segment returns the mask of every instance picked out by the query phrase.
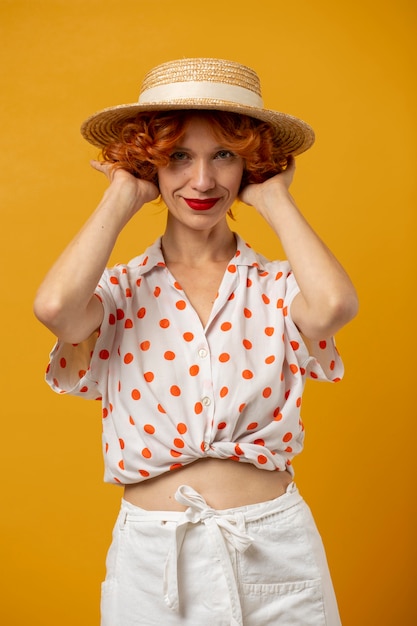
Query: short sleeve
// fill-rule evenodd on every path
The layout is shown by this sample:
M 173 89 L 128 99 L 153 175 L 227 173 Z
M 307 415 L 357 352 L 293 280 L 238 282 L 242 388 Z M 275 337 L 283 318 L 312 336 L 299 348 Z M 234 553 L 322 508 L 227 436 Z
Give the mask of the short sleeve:
M 309 379 L 331 382 L 337 382 L 343 378 L 344 372 L 344 368 L 342 360 L 337 349 L 334 337 L 324 338 L 321 340 L 308 340 L 308 347 L 307 342 L 298 329 L 291 317 L 291 305 L 294 298 L 300 291 L 299 287 L 293 273 L 289 272 L 287 279 L 287 284 L 286 295 L 284 305 L 284 310 L 286 329 L 286 333 L 288 340 L 291 345 L 297 345 L 297 349 L 295 353 L 298 359 L 298 363 L 301 369 Z
M 92 362 L 97 340 L 97 332 L 89 338 L 80 344 L 71 344 L 62 342 L 58 340 L 50 354 L 50 358 L 46 374 L 46 381 L 55 392 L 63 394 L 69 394 L 83 397 L 87 399 L 100 399 L 99 382 L 91 377 L 91 362 Z
M 107 383 L 110 358 L 116 330 L 116 325 L 112 322 L 115 318 L 117 307 L 112 297 L 111 292 L 103 288 L 103 281 L 98 287 L 95 295 L 101 300 L 104 310 L 103 321 L 99 331 L 93 334 L 86 340 L 78 344 L 65 343 L 58 340 L 50 354 L 50 358 L 46 374 L 46 381 L 55 392 L 83 397 L 82 398 L 100 400 L 105 391 Z

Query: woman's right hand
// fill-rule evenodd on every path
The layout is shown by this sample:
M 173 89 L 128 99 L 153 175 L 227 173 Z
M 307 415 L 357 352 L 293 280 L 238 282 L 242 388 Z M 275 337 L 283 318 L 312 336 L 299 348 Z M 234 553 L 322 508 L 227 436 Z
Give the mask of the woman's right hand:
M 115 210 L 120 211 L 126 210 L 126 222 L 137 213 L 144 204 L 152 201 L 158 198 L 160 192 L 158 188 L 154 183 L 137 178 L 124 169 L 116 167 L 112 164 L 96 160 L 92 160 L 91 165 L 94 169 L 104 174 L 111 184 L 105 194 L 114 199 L 115 205 Z

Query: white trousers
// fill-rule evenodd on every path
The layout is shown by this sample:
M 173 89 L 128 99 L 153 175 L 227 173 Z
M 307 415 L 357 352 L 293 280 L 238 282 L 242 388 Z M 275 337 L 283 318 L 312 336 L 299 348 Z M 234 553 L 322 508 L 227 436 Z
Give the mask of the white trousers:
M 189 508 L 185 512 L 147 511 L 123 501 L 113 533 L 113 541 L 107 556 L 107 575 L 102 587 L 101 626 L 335 626 L 341 624 L 322 542 L 308 507 L 293 482 L 285 494 L 268 502 L 220 511 L 211 509 L 200 495 L 188 486 L 179 487 L 175 498 Z

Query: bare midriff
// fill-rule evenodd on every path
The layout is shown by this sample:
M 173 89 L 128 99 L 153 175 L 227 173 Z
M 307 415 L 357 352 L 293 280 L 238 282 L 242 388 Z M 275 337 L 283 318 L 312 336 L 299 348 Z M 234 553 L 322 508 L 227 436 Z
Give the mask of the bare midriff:
M 288 486 L 293 481 L 290 473 L 286 471 L 270 471 L 258 469 L 253 464 L 209 458 L 196 461 L 178 470 L 170 471 L 158 477 L 141 482 L 125 486 L 123 498 L 132 504 L 147 510 L 159 510 L 182 511 L 186 509 L 176 501 L 174 496 L 179 485 L 188 485 L 197 491 L 206 501 L 209 506 L 218 510 L 244 506 L 274 499 L 284 494 Z

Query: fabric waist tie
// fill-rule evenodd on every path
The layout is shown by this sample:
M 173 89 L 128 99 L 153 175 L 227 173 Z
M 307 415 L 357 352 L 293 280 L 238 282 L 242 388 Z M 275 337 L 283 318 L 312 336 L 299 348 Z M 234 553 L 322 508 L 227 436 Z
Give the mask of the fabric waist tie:
M 253 540 L 245 530 L 245 521 L 251 521 L 282 510 L 285 498 L 292 495 L 293 503 L 302 499 L 292 482 L 285 495 L 264 504 L 222 511 L 218 511 L 211 508 L 200 494 L 187 485 L 180 486 L 175 495 L 177 502 L 188 507 L 185 512 L 181 514 L 176 527 L 174 542 L 170 550 L 165 564 L 164 581 L 164 600 L 172 610 L 179 610 L 178 573 L 178 561 L 180 557 L 182 546 L 189 524 L 203 523 L 208 531 L 208 535 L 216 550 L 222 567 L 229 595 L 232 616 L 230 626 L 242 626 L 242 615 L 237 583 L 227 544 L 228 543 L 239 552 L 243 553 L 251 544 Z M 289 505 L 288 500 L 284 509 Z
M 244 552 L 252 542 L 252 538 L 244 531 L 244 514 L 240 512 L 228 514 L 222 514 L 209 507 L 203 497 L 191 487 L 183 485 L 179 487 L 174 498 L 181 504 L 188 507 L 178 522 L 175 535 L 175 541 L 168 555 L 165 567 L 164 590 L 165 601 L 171 609 L 178 610 L 179 604 L 177 566 L 181 551 L 182 544 L 189 524 L 204 523 L 208 531 L 209 536 L 215 547 L 224 573 L 230 600 L 232 616 L 231 626 L 241 626 L 242 619 L 239 596 L 234 572 L 225 540 L 229 542 L 240 552 Z

